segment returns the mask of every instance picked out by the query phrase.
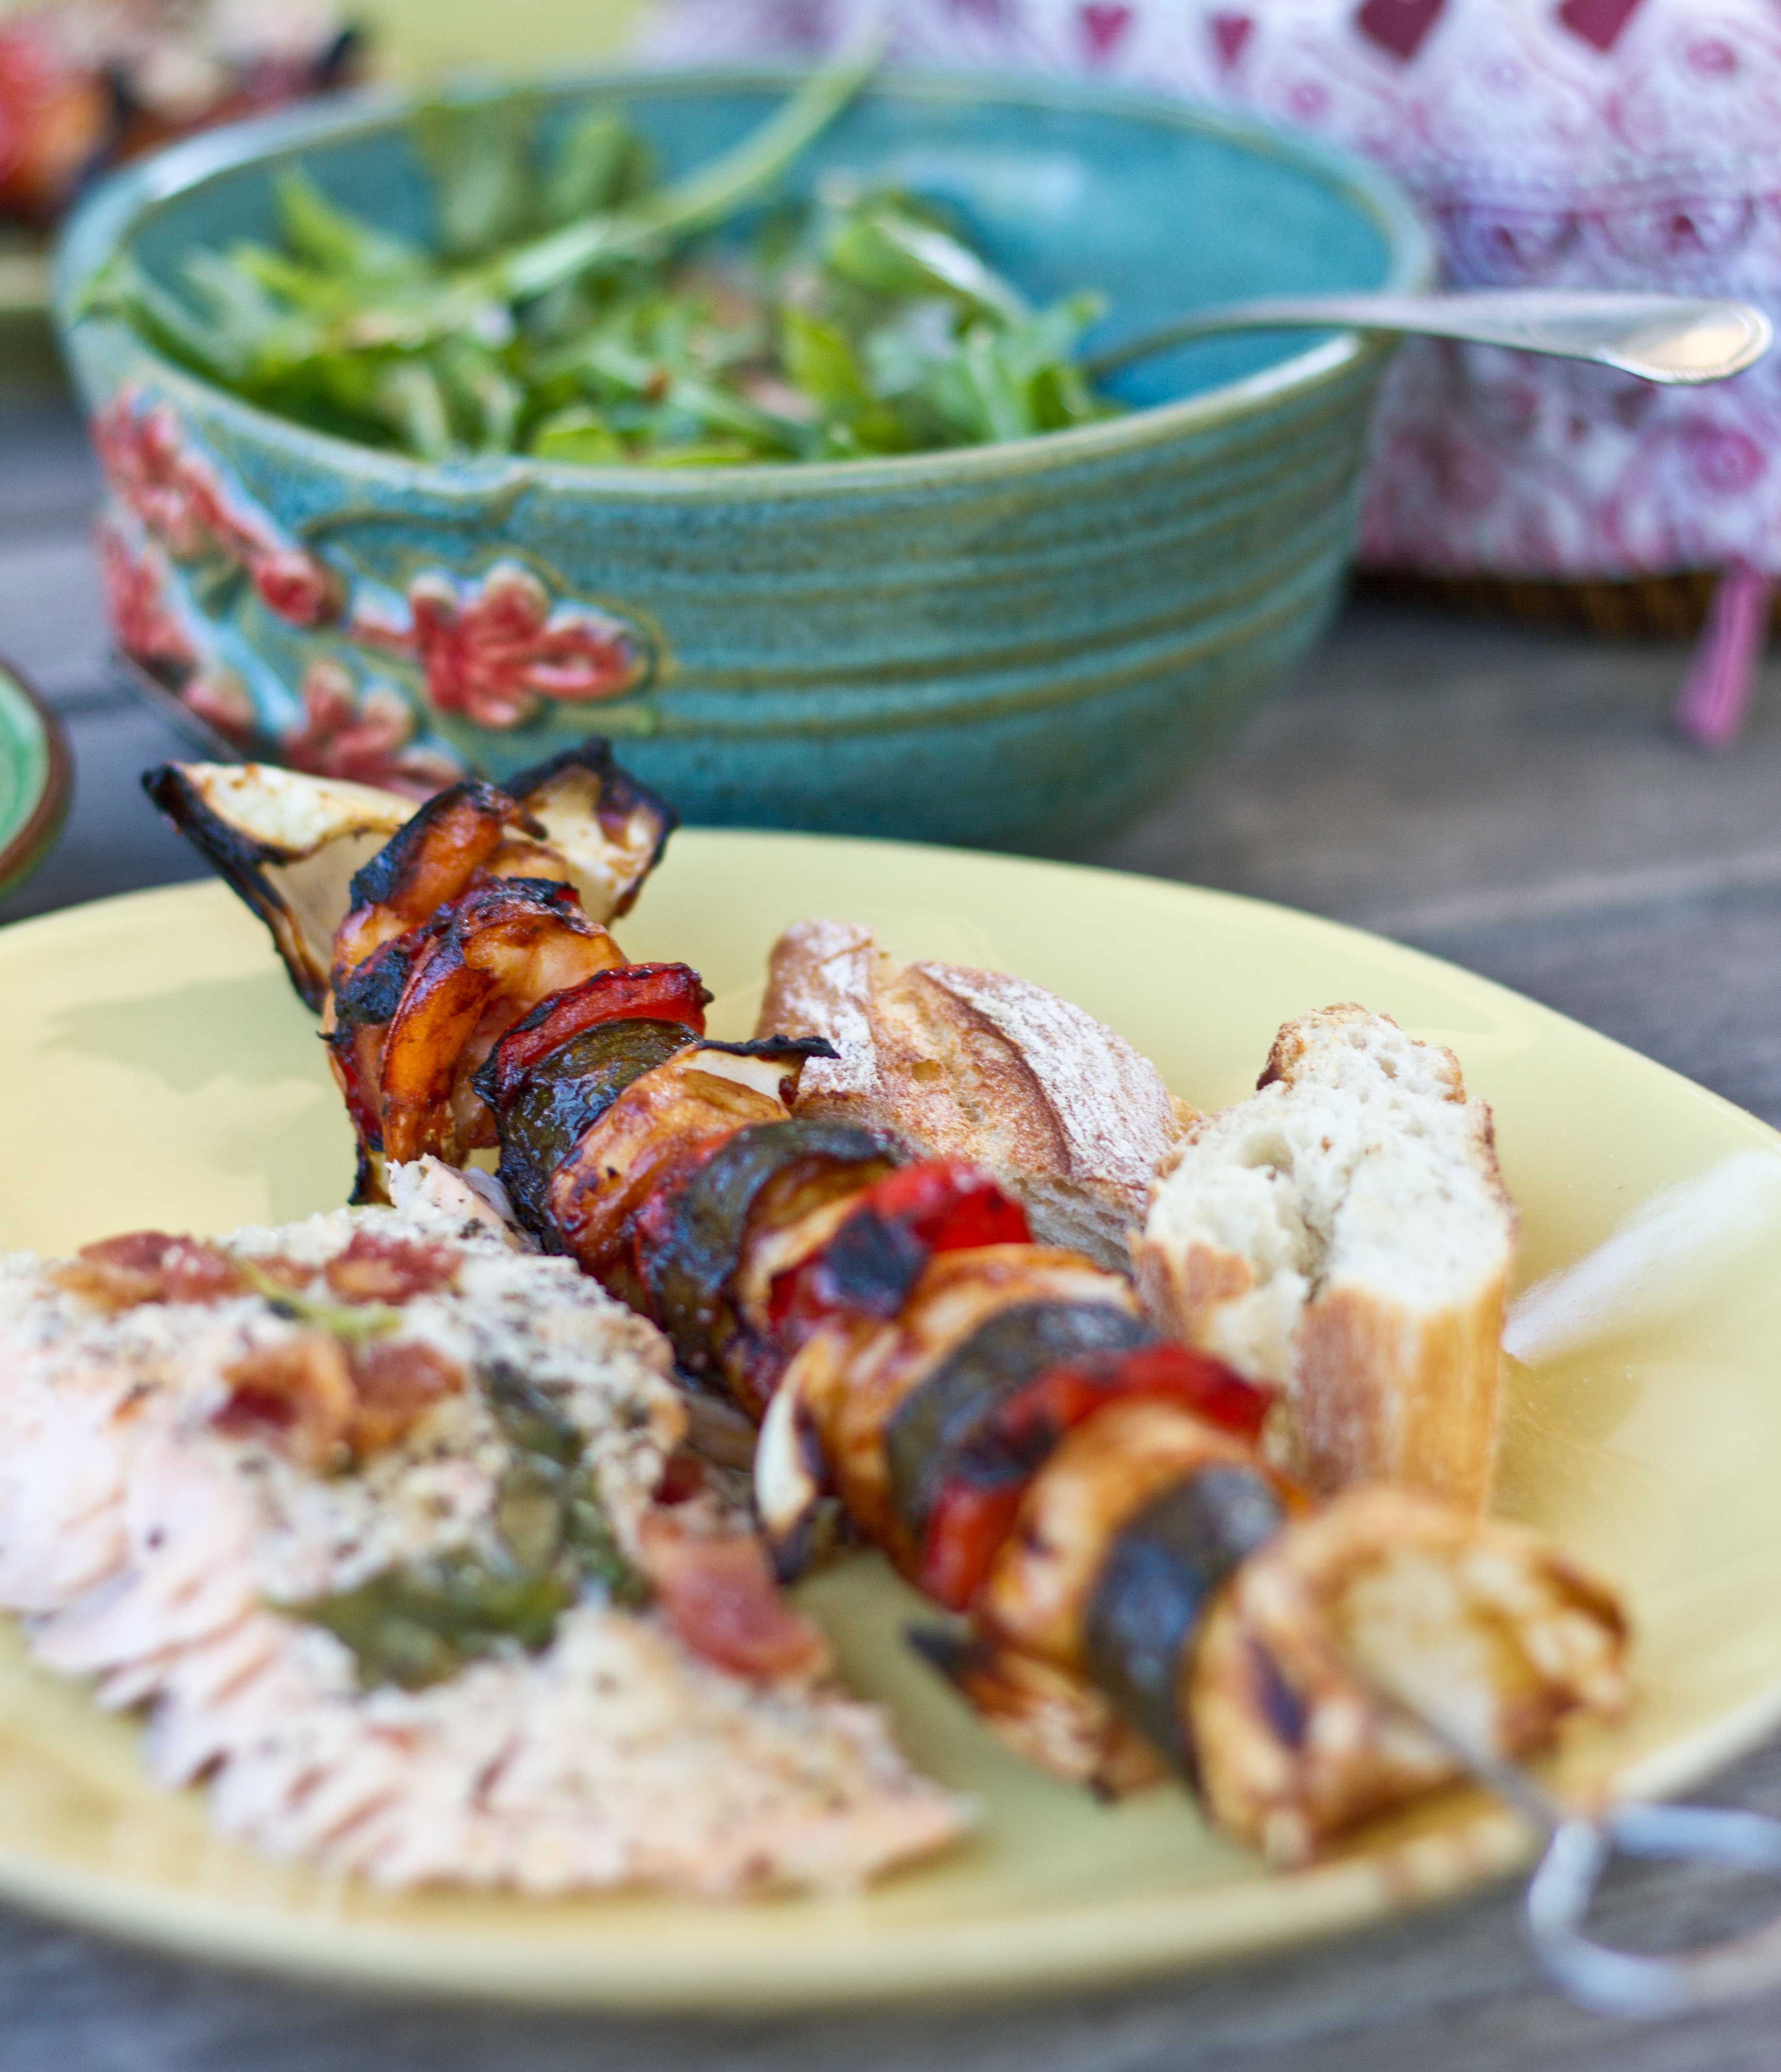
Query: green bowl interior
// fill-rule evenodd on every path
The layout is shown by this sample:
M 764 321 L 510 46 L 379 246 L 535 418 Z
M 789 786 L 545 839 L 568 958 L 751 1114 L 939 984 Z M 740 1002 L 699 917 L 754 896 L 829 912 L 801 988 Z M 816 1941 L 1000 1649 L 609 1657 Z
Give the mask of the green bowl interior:
M 1108 311 L 1093 342 L 1114 339 L 1193 306 L 1254 295 L 1410 285 L 1420 261 L 1383 182 L 1312 147 L 1196 109 L 1079 88 L 907 76 L 879 80 L 800 160 L 788 184 L 800 191 L 838 169 L 908 186 L 954 208 L 999 267 L 1040 301 L 1088 288 L 1104 296 Z M 145 266 L 171 285 L 190 250 L 273 233 L 273 177 L 299 162 L 331 197 L 388 227 L 425 239 L 430 232 L 428 183 L 399 117 L 351 112 L 252 125 L 187 146 L 161 162 L 170 193 L 142 212 L 125 236 Z M 695 166 L 741 138 L 782 101 L 786 79 L 680 76 L 560 83 L 544 97 L 550 123 L 565 123 L 595 100 L 614 99 L 647 134 L 670 175 Z M 1250 335 L 1204 341 L 1127 372 L 1114 386 L 1121 399 L 1138 407 L 1173 401 L 1254 374 L 1308 350 L 1303 332 Z M 73 271 L 99 254 L 72 250 Z

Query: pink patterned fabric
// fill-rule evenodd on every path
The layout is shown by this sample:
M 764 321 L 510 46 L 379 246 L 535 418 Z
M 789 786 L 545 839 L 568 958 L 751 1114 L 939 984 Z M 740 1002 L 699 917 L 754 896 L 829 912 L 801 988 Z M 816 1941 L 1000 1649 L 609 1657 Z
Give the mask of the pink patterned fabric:
M 1081 71 L 1219 102 L 1353 146 L 1386 163 L 1418 198 L 1438 230 L 1453 284 L 1730 292 L 1761 305 L 1781 324 L 1781 0 L 1136 0 L 1115 6 L 1069 0 L 888 0 L 900 60 L 924 64 Z M 1781 574 L 1781 352 L 1728 384 L 1664 392 L 1604 370 L 1446 343 L 1411 343 L 1398 357 L 1381 405 L 1363 524 L 1362 557 L 1375 565 L 1438 573 L 1609 578 L 1738 565 Z M 877 8 L 862 0 L 679 0 L 659 15 L 646 42 L 659 57 L 696 60 L 828 45 Z
M 1768 577 L 1741 562 L 1728 570 L 1718 584 L 1694 661 L 1679 696 L 1674 717 L 1679 731 L 1701 746 L 1714 749 L 1729 746 L 1741 731 L 1755 685 L 1755 672 L 1767 643 L 1771 585 Z

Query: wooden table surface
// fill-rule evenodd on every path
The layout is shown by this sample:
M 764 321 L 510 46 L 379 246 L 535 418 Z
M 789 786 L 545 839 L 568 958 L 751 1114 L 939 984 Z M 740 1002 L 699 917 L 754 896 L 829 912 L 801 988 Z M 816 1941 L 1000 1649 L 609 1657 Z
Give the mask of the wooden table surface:
M 1533 994 L 1781 1124 L 1781 669 L 1737 750 L 1713 758 L 1679 745 L 1664 725 L 1683 659 L 1675 649 L 1619 647 L 1364 604 L 1257 715 L 1216 769 L 1096 860 L 1278 900 L 1397 935 Z M 1111 1999 L 938 2013 L 691 2024 L 445 2008 L 356 2000 L 136 1954 L 0 1909 L 0 2068 L 23 2072 L 453 2072 L 498 2063 L 504 2072 L 1386 2072 L 1413 2066 L 1448 2072 L 1731 2072 L 1781 2062 L 1781 1996 L 1701 2020 L 1637 2028 L 1583 2016 L 1544 1989 L 1520 1947 L 1512 1893 L 1504 1890 L 1356 1938 Z M 57 400 L 0 398 L 0 644 L 64 714 L 79 767 L 75 805 L 60 845 L 35 878 L 0 906 L 0 922 L 198 872 L 137 789 L 137 772 L 181 748 L 161 720 L 134 701 L 109 662 L 87 526 L 96 481 L 73 413 Z M 1627 1874 L 1602 1910 L 1610 1930 L 1635 1938 L 1702 1937 L 1752 1918 L 1763 1895 L 1668 1873 Z M 1781 1813 L 1781 1750 L 1766 1750 L 1720 1779 L 1715 1796 Z

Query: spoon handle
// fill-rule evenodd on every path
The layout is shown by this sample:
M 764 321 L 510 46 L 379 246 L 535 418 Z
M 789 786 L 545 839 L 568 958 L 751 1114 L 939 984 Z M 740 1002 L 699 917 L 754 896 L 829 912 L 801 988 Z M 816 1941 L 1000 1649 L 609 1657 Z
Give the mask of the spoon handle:
M 1774 335 L 1768 318 L 1750 305 L 1730 300 L 1650 294 L 1508 290 L 1418 295 L 1365 294 L 1270 298 L 1199 310 L 1086 359 L 1084 369 L 1093 379 L 1199 337 L 1227 332 L 1274 328 L 1340 328 L 1444 337 L 1602 364 L 1663 384 L 1693 384 L 1722 379 L 1750 365 L 1767 350 Z

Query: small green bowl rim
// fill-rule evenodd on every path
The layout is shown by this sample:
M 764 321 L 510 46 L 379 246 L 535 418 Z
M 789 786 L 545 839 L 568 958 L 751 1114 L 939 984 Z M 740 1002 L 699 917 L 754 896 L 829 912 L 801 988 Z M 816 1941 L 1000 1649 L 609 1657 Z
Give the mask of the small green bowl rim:
M 1344 331 L 1254 374 L 1095 424 L 994 445 L 892 457 L 775 466 L 756 462 L 684 471 L 550 462 L 521 455 L 442 463 L 417 461 L 313 430 L 248 403 L 135 342 L 166 388 L 198 400 L 240 432 L 280 440 L 314 464 L 421 496 L 503 499 L 535 487 L 641 503 L 794 500 L 802 495 L 1007 482 L 1171 442 L 1316 393 L 1367 361 L 1388 358 L 1395 340 Z M 1126 86 L 989 72 L 888 70 L 876 76 L 865 92 L 945 104 L 991 100 L 1039 109 L 1108 113 L 1206 134 L 1315 174 L 1369 215 L 1385 240 L 1390 263 L 1381 290 L 1414 293 L 1432 284 L 1436 267 L 1432 240 L 1406 195 L 1388 177 L 1360 156 L 1245 117 Z M 76 328 L 109 320 L 75 317 L 77 295 L 101 265 L 163 205 L 246 165 L 388 125 L 415 104 L 412 94 L 375 89 L 332 103 L 281 111 L 189 138 L 109 178 L 74 214 L 59 242 L 55 264 L 54 314 L 65 347 Z M 562 97 L 601 90 L 627 96 L 720 94 L 769 88 L 788 92 L 809 76 L 809 67 L 774 65 L 685 70 L 587 68 L 454 88 L 452 98 L 486 99 L 529 91 Z
M 38 748 L 43 760 L 41 783 L 22 815 L 9 824 L 0 823 L 0 898 L 17 889 L 44 857 L 61 829 L 72 797 L 72 759 L 60 723 L 21 672 L 0 656 L 0 734 L 10 741 Z

